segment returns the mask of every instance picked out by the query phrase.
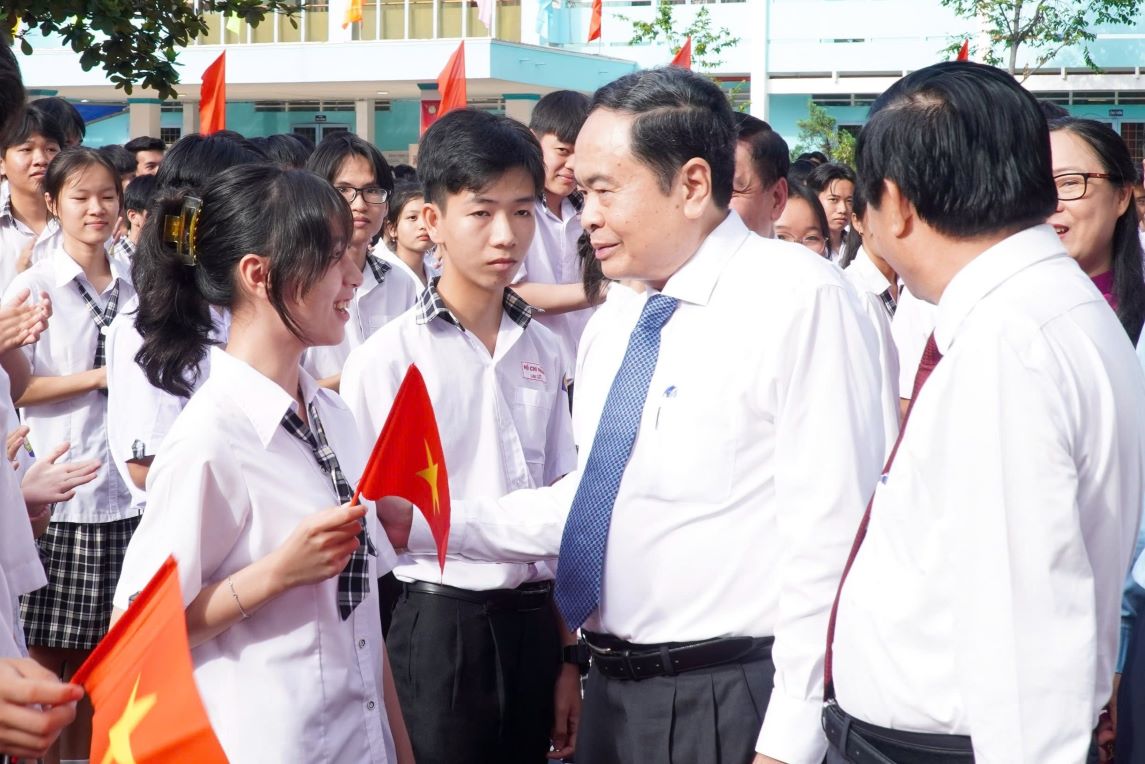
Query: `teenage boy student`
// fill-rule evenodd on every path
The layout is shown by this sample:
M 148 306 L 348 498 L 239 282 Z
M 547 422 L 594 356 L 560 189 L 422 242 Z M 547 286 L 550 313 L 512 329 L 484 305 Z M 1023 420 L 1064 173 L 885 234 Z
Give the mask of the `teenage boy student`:
M 126 233 L 116 240 L 112 248 L 112 256 L 129 266 L 137 248 L 143 226 L 147 218 L 147 211 L 155 195 L 156 189 L 155 175 L 137 175 L 126 187 L 124 195 L 124 216 Z
M 29 258 L 34 243 L 49 239 L 58 228 L 48 211 L 42 187 L 42 182 L 49 164 L 63 145 L 64 138 L 57 124 L 44 111 L 31 104 L 0 146 L 0 171 L 7 178 L 0 190 L 0 289 L 5 289 L 21 269 L 17 264 L 21 258 Z
M 144 175 L 153 175 L 157 172 L 166 150 L 166 145 L 161 139 L 148 136 L 142 136 L 133 139 L 124 144 L 124 148 L 135 156 L 136 164 L 135 172 L 137 176 Z
M 429 283 L 415 307 L 379 330 L 348 356 L 340 390 L 370 442 L 378 435 L 408 365 L 415 362 L 425 378 L 440 429 L 452 496 L 500 496 L 516 489 L 548 485 L 576 466 L 562 354 L 552 333 L 532 319 L 532 308 L 508 287 L 534 236 L 535 201 L 543 189 L 544 167 L 537 139 L 522 125 L 504 117 L 466 110 L 448 113 L 428 130 L 421 144 L 418 170 L 425 189 L 424 223 L 443 260 L 443 274 Z M 387 639 L 399 696 L 418 762 L 443 764 L 541 762 L 552 745 L 560 756 L 572 753 L 581 697 L 577 665 L 562 662 L 562 645 L 573 647 L 576 639 L 561 626 L 552 602 L 552 569 L 544 563 L 473 562 L 450 555 L 442 573 L 435 553 L 403 556 L 394 571 L 402 585 Z
M 574 173 L 575 141 L 589 110 L 589 97 L 577 92 L 565 90 L 548 94 L 539 100 L 531 116 L 530 128 L 540 143 L 544 160 L 544 192 L 535 205 L 536 234 L 516 278 L 514 288 L 529 304 L 543 311 L 534 318 L 556 333 L 570 371 L 575 362 L 579 339 L 592 312 L 582 284 L 581 263 L 577 253 L 577 241 L 583 231 L 579 215 L 581 197 L 576 192 Z

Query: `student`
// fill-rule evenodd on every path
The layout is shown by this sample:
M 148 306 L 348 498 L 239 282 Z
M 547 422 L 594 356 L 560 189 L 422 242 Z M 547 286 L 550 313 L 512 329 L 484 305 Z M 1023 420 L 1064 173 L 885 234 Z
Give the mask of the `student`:
M 210 352 L 211 373 L 177 419 L 154 462 L 149 481 L 149 509 L 129 550 L 116 594 L 116 610 L 124 610 L 169 554 L 178 562 L 196 682 L 214 730 L 231 762 L 298 761 L 407 762 L 400 719 L 381 635 L 376 591 L 377 549 L 385 549 L 373 513 L 349 503 L 367 454 L 345 405 L 300 368 L 301 352 L 313 343 L 338 344 L 349 319 L 348 304 L 362 274 L 345 250 L 353 228 L 348 206 L 327 183 L 306 172 L 257 163 L 227 170 L 208 183 L 197 209 L 191 198 L 166 197 L 154 212 L 187 222 L 182 227 L 147 226 L 137 261 L 159 270 L 174 286 L 171 301 L 149 306 L 168 317 L 146 333 L 140 360 L 148 375 L 174 396 L 188 394 L 203 354 Z M 226 349 L 208 348 L 213 327 L 210 306 L 227 309 L 234 316 Z
M 386 250 L 380 252 L 380 256 L 387 262 L 411 276 L 423 288 L 428 285 L 429 279 L 440 274 L 427 264 L 427 254 L 434 246 L 429 236 L 421 213 L 424 205 L 423 191 L 420 183 L 406 181 L 396 183 L 394 194 L 390 201 L 384 224 L 384 238 Z
M 583 230 L 579 217 L 580 196 L 576 193 L 575 170 L 575 142 L 588 111 L 589 101 L 584 94 L 563 89 L 545 95 L 536 104 L 530 120 L 530 128 L 542 146 L 545 165 L 544 190 L 535 207 L 536 233 L 523 264 L 516 277 L 514 288 L 526 302 L 542 311 L 534 318 L 557 336 L 570 371 L 575 362 L 579 338 L 592 312 L 582 286 L 576 242 Z
M 823 638 L 836 582 L 883 453 L 875 340 L 841 271 L 795 245 L 755 236 L 728 209 L 734 173 L 734 121 L 726 95 L 711 80 L 676 66 L 629 74 L 599 89 L 577 142 L 577 179 L 587 191 L 582 218 L 606 277 L 644 282 L 647 290 L 604 303 L 583 336 L 574 421 L 579 467 L 552 487 L 517 491 L 499 499 L 466 497 L 453 501 L 449 549 L 471 560 L 530 561 L 559 555 L 555 591 L 567 626 L 581 626 L 593 654 L 577 741 L 577 760 L 594 763 L 697 762 L 724 764 L 751 762 L 821 762 L 826 745 L 819 722 Z M 391 540 L 417 554 L 433 549 L 423 520 L 414 521 L 408 502 L 387 501 L 378 507 Z
M 737 129 L 736 154 L 736 169 L 730 206 L 742 218 L 749 229 L 765 238 L 774 238 L 774 223 L 782 213 L 788 197 L 787 175 L 790 168 L 790 159 L 787 144 L 779 134 L 773 131 L 768 123 L 750 115 L 738 112 L 735 116 Z
M 50 295 L 53 313 L 50 324 L 37 343 L 24 349 L 33 375 L 18 401 L 34 447 L 42 452 L 55 443 L 69 442 L 73 459 L 99 459 L 102 465 L 96 479 L 78 488 L 73 499 L 55 506 L 51 526 L 39 542 L 49 584 L 24 598 L 20 609 L 32 658 L 67 680 L 108 630 L 114 584 L 128 541 L 138 522 L 138 511 L 133 511 L 127 490 L 111 465 L 107 450 L 107 407 L 104 332 L 120 306 L 134 294 L 127 269 L 107 256 L 106 246 L 121 209 L 121 189 L 114 166 L 98 151 L 76 146 L 60 153 L 49 166 L 43 184 L 49 211 L 59 221 L 60 246 L 15 279 L 7 289 L 5 300 L 24 290 Z M 60 739 L 63 759 L 83 758 L 88 750 L 90 710 L 81 711 L 81 719 Z
M 109 144 L 96 149 L 106 157 L 119 173 L 121 184 L 124 190 L 136 174 L 137 163 L 134 155 L 123 146 L 118 144 Z
M 118 238 L 112 248 L 112 255 L 129 267 L 131 263 L 138 245 L 140 235 L 147 218 L 147 210 L 155 195 L 156 181 L 154 175 L 139 175 L 126 185 L 124 192 L 124 217 L 126 232 Z
M 135 174 L 139 176 L 156 174 L 166 151 L 166 145 L 161 139 L 148 136 L 140 136 L 127 142 L 124 147 L 127 151 L 133 154 L 136 161 Z
M 791 184 L 790 193 L 781 215 L 776 220 L 774 228 L 776 238 L 783 241 L 799 243 L 821 257 L 827 257 L 829 238 L 828 222 L 817 196 L 805 186 L 800 184 Z
M 63 145 L 63 136 L 57 125 L 40 109 L 28 107 L 4 140 L 0 170 L 6 178 L 0 191 L 0 290 L 6 289 L 18 272 L 26 268 L 34 244 L 49 239 L 58 227 L 45 205 L 42 182 L 49 164 Z
M 73 104 L 61 97 L 52 96 L 38 99 L 31 103 L 29 108 L 33 108 L 41 111 L 53 122 L 57 125 L 63 136 L 62 148 L 80 145 L 86 135 L 86 126 L 82 116 Z
M 353 236 L 347 244 L 347 255 L 362 272 L 362 283 L 349 304 L 350 320 L 343 338 L 336 346 L 307 348 L 303 358 L 304 366 L 323 386 L 338 391 L 343 364 L 350 352 L 378 329 L 413 306 L 418 292 L 417 282 L 404 272 L 398 270 L 371 251 L 380 237 L 389 199 L 395 187 L 388 164 L 373 145 L 352 134 L 346 133 L 329 136 L 321 141 L 308 161 L 307 168 L 332 184 L 350 207 L 353 219 Z
M 866 236 L 917 296 L 937 305 L 937 322 L 916 376 L 916 391 L 893 458 L 875 489 L 841 583 L 826 662 L 828 699 L 822 720 L 831 746 L 827 761 L 1028 762 L 1085 762 L 1095 728 L 1111 695 L 1121 591 L 1145 494 L 1145 379 L 1124 327 L 1045 221 L 1057 205 L 1046 121 L 1033 96 L 1004 71 L 985 65 L 951 61 L 922 69 L 901 79 L 876 100 L 857 143 L 857 161 L 867 207 Z
M 344 376 L 343 393 L 364 435 L 372 440 L 381 429 L 408 365 L 415 362 L 424 376 L 436 414 L 453 496 L 497 496 L 518 488 L 549 485 L 575 464 L 562 354 L 551 331 L 532 320 L 532 308 L 508 288 L 534 234 L 535 199 L 544 186 L 544 167 L 538 142 L 528 130 L 510 119 L 468 109 L 446 114 L 425 133 L 419 152 L 419 171 L 427 197 L 422 217 L 443 258 L 443 274 L 423 291 L 416 308 L 380 330 L 350 355 Z M 580 688 L 577 666 L 561 663 L 561 645 L 575 645 L 575 637 L 559 627 L 552 601 L 552 571 L 545 564 L 479 563 L 450 556 L 441 574 L 436 554 L 402 555 L 394 572 L 403 583 L 388 636 L 397 684 L 418 763 L 542 762 L 552 742 L 560 756 L 572 754 Z
M 826 215 L 829 226 L 829 239 L 828 258 L 836 264 L 842 258 L 846 227 L 851 223 L 852 203 L 855 184 L 855 173 L 848 167 L 840 163 L 825 163 L 817 167 L 807 176 L 806 185 L 817 195 Z

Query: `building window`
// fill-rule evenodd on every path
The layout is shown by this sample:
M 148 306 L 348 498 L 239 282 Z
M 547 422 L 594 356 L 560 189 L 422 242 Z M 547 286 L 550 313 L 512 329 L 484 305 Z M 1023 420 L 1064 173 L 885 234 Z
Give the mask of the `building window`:
M 164 141 L 166 144 L 170 145 L 178 141 L 182 136 L 182 127 L 160 127 L 160 139 Z
M 1121 135 L 1129 150 L 1135 164 L 1140 163 L 1145 157 L 1145 123 L 1139 122 L 1122 122 L 1120 126 Z

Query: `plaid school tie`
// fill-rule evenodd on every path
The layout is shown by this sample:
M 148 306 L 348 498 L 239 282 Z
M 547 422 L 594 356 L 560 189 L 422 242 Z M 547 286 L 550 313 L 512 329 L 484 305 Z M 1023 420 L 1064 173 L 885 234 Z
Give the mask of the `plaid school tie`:
M 344 504 L 352 500 L 353 492 L 341 469 L 336 455 L 329 444 L 315 405 L 311 403 L 307 408 L 313 430 L 290 408 L 282 418 L 282 427 L 309 446 L 312 450 L 319 466 L 329 477 L 340 502 Z M 367 553 L 376 556 L 376 551 L 367 533 L 364 518 L 358 538 L 360 545 L 351 555 L 338 580 L 338 607 L 342 619 L 346 620 L 359 603 L 369 594 L 369 574 Z
M 563 533 L 554 596 L 566 624 L 571 629 L 577 629 L 598 605 L 601 591 L 605 550 L 612 512 L 621 480 L 633 447 L 652 376 L 657 362 L 662 328 L 676 309 L 677 299 L 655 294 L 648 300 L 632 333 L 622 362 L 605 403 L 586 466 L 572 504 Z
M 106 332 L 116 315 L 117 311 L 120 283 L 117 278 L 115 282 L 105 307 L 101 310 L 77 276 L 75 282 L 81 296 L 86 303 L 98 332 L 93 368 L 100 368 L 105 366 L 105 342 Z

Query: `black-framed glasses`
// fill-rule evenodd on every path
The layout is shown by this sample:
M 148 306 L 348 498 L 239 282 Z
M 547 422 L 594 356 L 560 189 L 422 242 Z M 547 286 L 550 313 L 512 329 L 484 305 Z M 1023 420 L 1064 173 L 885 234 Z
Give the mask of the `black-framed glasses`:
M 1064 173 L 1054 176 L 1058 201 L 1071 201 L 1083 198 L 1087 194 L 1088 179 L 1094 178 L 1099 179 L 1111 179 L 1113 175 L 1106 173 Z
M 367 203 L 377 205 L 385 204 L 388 200 L 389 196 L 389 192 L 387 189 L 375 186 L 371 186 L 363 188 L 359 188 L 347 185 L 337 185 L 335 187 L 339 194 L 345 199 L 348 204 L 352 204 L 360 194 Z

